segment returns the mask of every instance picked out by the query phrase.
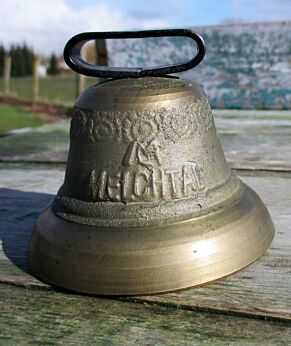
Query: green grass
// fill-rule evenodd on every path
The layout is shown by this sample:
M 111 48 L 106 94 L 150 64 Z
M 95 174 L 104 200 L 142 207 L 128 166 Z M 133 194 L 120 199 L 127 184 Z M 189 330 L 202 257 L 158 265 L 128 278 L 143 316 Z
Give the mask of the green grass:
M 24 111 L 20 108 L 15 106 L 0 104 L 0 135 L 10 130 L 28 127 L 34 127 L 44 124 L 45 120 L 36 115 Z
M 76 97 L 76 74 L 68 74 L 70 75 L 52 76 L 44 77 L 39 79 L 39 100 L 67 105 L 72 105 Z M 17 77 L 11 78 L 10 87 L 11 96 L 15 96 L 21 99 L 29 101 L 31 100 L 31 89 L 32 81 L 31 77 Z M 89 76 L 86 80 L 86 87 L 87 87 L 96 83 L 96 78 L 89 78 Z M 3 79 L 0 79 L 0 93 L 3 92 Z

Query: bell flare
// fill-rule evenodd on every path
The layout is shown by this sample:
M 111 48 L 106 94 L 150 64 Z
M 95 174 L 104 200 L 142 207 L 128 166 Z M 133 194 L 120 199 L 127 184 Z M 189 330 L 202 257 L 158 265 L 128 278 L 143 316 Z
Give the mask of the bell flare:
M 239 270 L 253 262 L 267 250 L 274 236 L 274 228 L 270 215 L 258 195 L 249 187 L 239 180 L 240 197 L 226 207 L 217 209 L 205 215 L 183 221 L 162 225 L 134 227 L 100 227 L 72 222 L 56 215 L 50 205 L 46 208 L 37 221 L 30 248 L 29 261 L 30 267 L 37 277 L 56 286 L 84 293 L 106 295 L 140 295 L 173 291 L 191 287 L 219 279 Z

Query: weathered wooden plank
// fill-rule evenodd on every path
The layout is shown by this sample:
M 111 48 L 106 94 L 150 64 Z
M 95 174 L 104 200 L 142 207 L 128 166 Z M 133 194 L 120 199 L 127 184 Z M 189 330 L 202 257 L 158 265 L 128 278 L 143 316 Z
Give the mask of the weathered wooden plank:
M 237 169 L 272 170 L 291 171 L 291 153 L 290 149 L 291 141 L 291 112 L 286 112 L 273 116 L 268 112 L 255 112 L 219 111 L 215 117 L 216 124 L 221 141 L 227 158 L 231 166 Z M 60 162 L 66 162 L 69 143 L 69 120 L 63 120 L 56 123 L 43 126 L 28 133 L 7 137 L 0 139 L 0 160 L 5 161 Z M 249 118 L 246 114 L 250 114 Z
M 0 138 L 0 160 L 5 161 L 46 162 L 66 162 L 69 146 L 69 120 L 62 120 L 60 121 L 44 125 L 38 128 L 34 129 L 27 133 L 4 137 Z
M 291 319 L 291 277 L 290 273 L 291 263 L 291 173 L 281 173 L 245 172 L 242 176 L 243 180 L 253 187 L 261 196 L 267 205 L 273 218 L 277 231 L 276 235 L 271 247 L 266 255 L 249 267 L 227 278 L 205 286 L 175 293 L 135 298 L 141 301 L 149 301 L 167 305 L 169 304 L 185 306 L 192 308 L 209 309 L 217 311 L 259 316 L 263 316 L 287 319 Z M 29 274 L 26 262 L 29 241 L 33 225 L 39 213 L 56 192 L 62 182 L 64 173 L 64 167 L 51 165 L 47 166 L 40 165 L 0 164 L 0 227 L 0 234 L 2 241 L 2 248 L 0 252 L 0 282 L 28 286 L 47 286 Z
M 36 290 L 27 290 L 23 288 L 0 285 L 0 292 L 1 296 L 0 305 L 1 312 L 0 319 L 0 342 L 4 345 L 88 345 L 96 344 L 105 345 L 244 345 L 287 345 L 291 340 L 291 324 L 284 322 L 275 322 L 200 312 L 196 312 L 150 304 L 133 304 L 128 302 L 62 293 L 42 289 Z
M 272 170 L 291 171 L 291 153 L 290 149 L 291 143 L 291 120 L 261 119 L 251 119 L 216 117 L 216 124 L 221 142 L 228 161 L 231 167 L 238 169 L 265 170 Z

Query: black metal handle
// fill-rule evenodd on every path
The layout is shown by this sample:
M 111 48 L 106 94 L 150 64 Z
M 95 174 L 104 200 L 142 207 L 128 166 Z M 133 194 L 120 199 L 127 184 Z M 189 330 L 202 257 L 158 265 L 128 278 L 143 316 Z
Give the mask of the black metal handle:
M 94 77 L 113 77 L 117 78 L 126 77 L 161 76 L 173 73 L 181 72 L 193 68 L 201 62 L 205 55 L 205 44 L 203 39 L 199 34 L 187 29 L 168 29 L 164 30 L 133 31 L 121 32 L 88 32 L 79 34 L 71 38 L 67 43 L 64 50 L 64 58 L 68 66 L 73 70 L 81 74 Z M 138 38 L 161 37 L 174 37 L 172 36 L 188 37 L 194 40 L 197 45 L 198 51 L 195 57 L 181 64 L 176 64 L 153 68 L 128 68 L 103 66 L 90 64 L 83 60 L 80 53 L 81 49 L 86 42 L 97 39 L 117 39 Z

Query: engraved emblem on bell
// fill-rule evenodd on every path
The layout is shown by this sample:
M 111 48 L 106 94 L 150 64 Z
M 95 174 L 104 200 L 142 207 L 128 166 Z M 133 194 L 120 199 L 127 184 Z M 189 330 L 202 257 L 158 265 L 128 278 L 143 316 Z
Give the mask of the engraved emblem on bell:
M 85 75 L 111 78 L 84 91 L 76 101 L 71 123 L 69 152 L 64 182 L 54 200 L 38 218 L 30 245 L 29 264 L 36 276 L 51 284 L 79 292 L 109 295 L 128 295 L 166 292 L 191 287 L 215 280 L 237 271 L 253 262 L 267 250 L 274 236 L 274 227 L 268 211 L 256 193 L 239 179 L 229 168 L 219 141 L 206 95 L 197 83 L 167 75 L 194 67 L 203 59 L 205 52 L 203 38 L 188 29 L 132 32 L 86 33 L 75 36 L 66 45 L 64 55 L 67 64 L 74 70 Z M 156 68 L 114 68 L 90 65 L 81 59 L 80 49 L 88 40 L 100 38 L 138 38 L 164 36 L 184 36 L 192 38 L 196 42 L 198 49 L 197 55 L 186 63 Z

